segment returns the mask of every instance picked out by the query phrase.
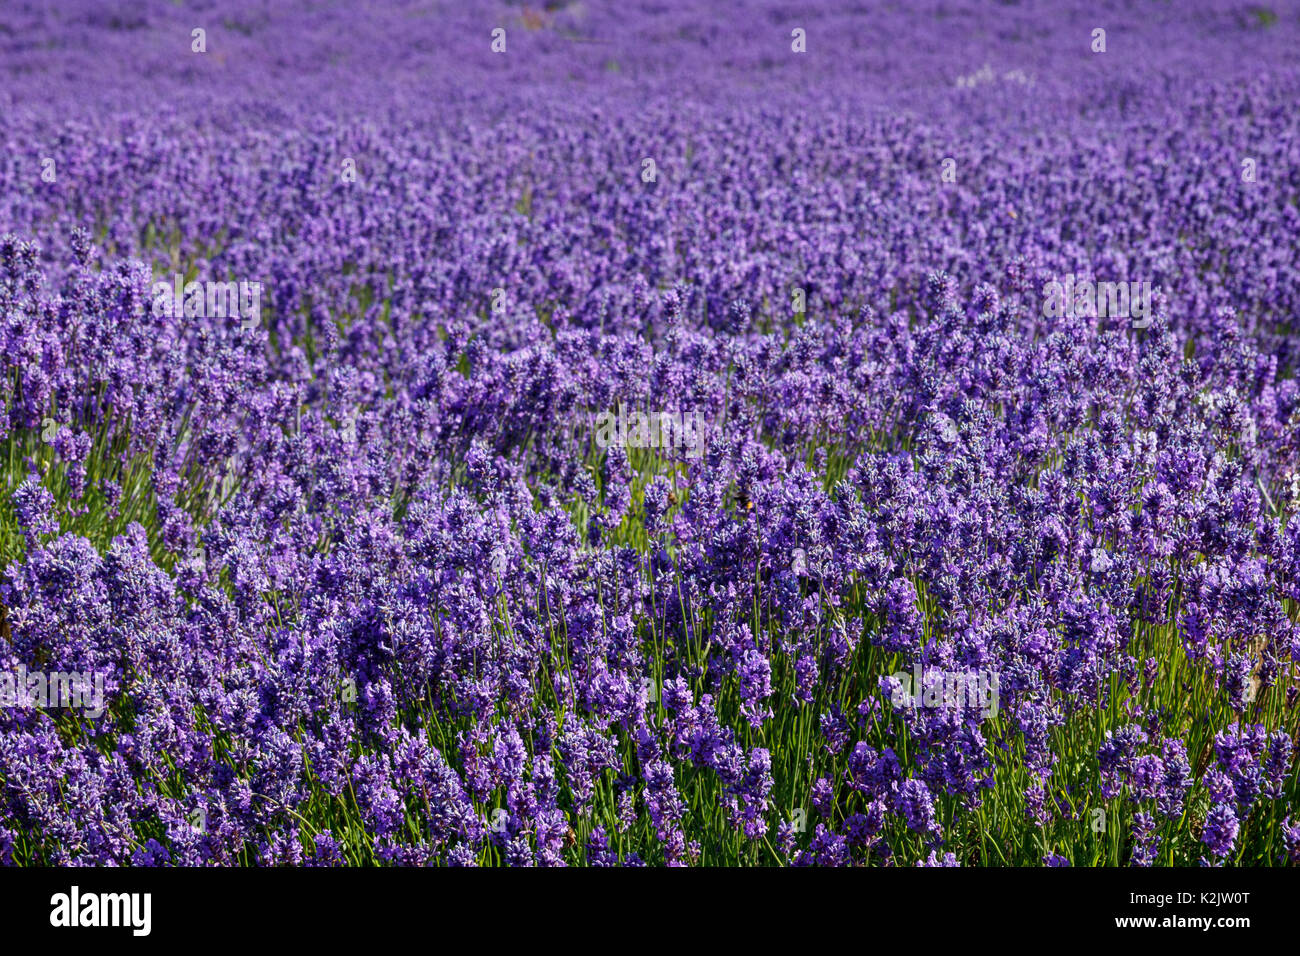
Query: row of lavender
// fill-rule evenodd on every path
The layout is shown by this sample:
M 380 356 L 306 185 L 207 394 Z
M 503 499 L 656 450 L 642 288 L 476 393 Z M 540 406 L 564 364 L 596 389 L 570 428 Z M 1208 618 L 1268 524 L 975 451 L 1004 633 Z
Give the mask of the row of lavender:
M 24 100 L 0 119 L 0 396 L 4 396 L 0 567 L 0 860 L 15 863 L 1004 864 L 1290 863 L 1300 857 L 1297 799 L 1300 407 L 1296 339 L 1300 72 L 1284 52 L 1300 24 L 1200 5 L 1182 26 L 1113 10 L 1099 50 L 1091 15 L 1012 14 L 990 22 L 961 6 L 856 16 L 809 8 L 730 35 L 687 7 L 633 13 L 626 28 L 579 9 L 491 8 L 438 21 L 396 4 L 378 22 L 405 27 L 389 73 L 354 80 L 369 97 L 401 88 L 439 40 L 482 47 L 471 90 L 354 119 L 343 95 L 313 108 L 312 91 L 345 87 L 342 66 L 260 94 L 275 110 L 222 85 L 220 28 L 197 50 L 186 13 L 146 5 L 140 19 L 67 21 L 116 50 L 177 51 L 174 103 L 143 110 L 53 76 L 38 47 L 4 51 Z M 797 57 L 846 57 L 886 28 L 890 82 L 861 91 L 871 68 L 813 82 Z M 224 33 L 245 61 L 298 20 L 251 3 Z M 935 62 L 953 19 L 989 27 L 976 60 Z M 305 10 L 288 62 L 306 61 L 335 15 Z M 696 95 L 683 97 L 649 51 L 682 55 Z M 1093 282 L 1133 287 L 1121 315 L 1104 296 L 1060 297 Z

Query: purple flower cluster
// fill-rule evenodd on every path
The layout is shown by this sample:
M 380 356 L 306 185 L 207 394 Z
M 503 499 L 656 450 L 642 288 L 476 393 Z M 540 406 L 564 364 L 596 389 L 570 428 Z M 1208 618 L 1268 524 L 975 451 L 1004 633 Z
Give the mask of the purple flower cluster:
M 0 188 L 0 668 L 104 674 L 106 713 L 0 706 L 0 863 L 67 865 L 644 865 L 1295 864 L 1300 641 L 1300 281 L 1299 21 L 1252 17 L 1204 0 L 1169 14 L 1107 13 L 1108 51 L 1090 51 L 1091 8 L 1003 12 L 986 45 L 946 38 L 989 17 L 977 3 L 925 3 L 869 16 L 764 3 L 758 13 L 681 3 L 612 14 L 581 4 L 463 4 L 436 23 L 416 4 L 394 3 L 370 16 L 243 1 L 192 50 L 203 15 L 159 1 L 114 20 L 75 2 L 68 16 L 1 12 Z M 1066 273 L 1152 283 L 1150 324 L 1084 311 L 1045 315 L 1043 288 Z M 705 447 L 596 442 L 591 417 L 618 408 L 699 415 Z M 912 670 L 996 675 L 997 710 L 893 703 Z M 261 282 L 261 314 L 156 306 L 177 272 L 185 283 Z M 81 47 L 130 64 L 109 85 L 87 84 Z M 15 28 L 67 44 L 67 60 L 12 40 Z

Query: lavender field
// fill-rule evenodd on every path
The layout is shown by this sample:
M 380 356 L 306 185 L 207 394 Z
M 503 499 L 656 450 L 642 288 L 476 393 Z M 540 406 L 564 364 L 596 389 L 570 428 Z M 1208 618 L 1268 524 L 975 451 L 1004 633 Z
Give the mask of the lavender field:
M 1300 9 L 1294 2 L 918 2 L 338 0 L 5 0 L 0 23 L 0 863 L 17 866 L 1296 866 L 1300 857 Z

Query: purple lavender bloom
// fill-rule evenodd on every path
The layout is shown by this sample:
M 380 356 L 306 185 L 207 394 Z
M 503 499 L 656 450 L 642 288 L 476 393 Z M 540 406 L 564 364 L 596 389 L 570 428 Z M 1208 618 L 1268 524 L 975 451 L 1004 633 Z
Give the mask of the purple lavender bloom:
M 1230 804 L 1214 804 L 1208 812 L 1202 830 L 1201 840 L 1215 857 L 1223 858 L 1228 856 L 1234 848 L 1239 831 L 1239 823 L 1235 812 Z

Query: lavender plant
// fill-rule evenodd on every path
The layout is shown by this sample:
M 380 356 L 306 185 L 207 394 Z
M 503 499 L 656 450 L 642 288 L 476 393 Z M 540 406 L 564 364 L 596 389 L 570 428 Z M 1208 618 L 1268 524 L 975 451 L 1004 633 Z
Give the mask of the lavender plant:
M 1205 0 L 1152 9 L 1064 3 L 1025 10 L 947 1 L 852 13 L 827 5 L 661 3 L 645 8 L 392 3 L 361 13 L 307 3 L 131 4 L 129 13 L 72 1 L 0 12 L 0 862 L 15 865 L 1295 865 L 1300 859 L 1296 742 L 1300 735 L 1300 336 L 1299 18 Z M 104 709 L 48 691 L 66 673 L 99 678 Z

